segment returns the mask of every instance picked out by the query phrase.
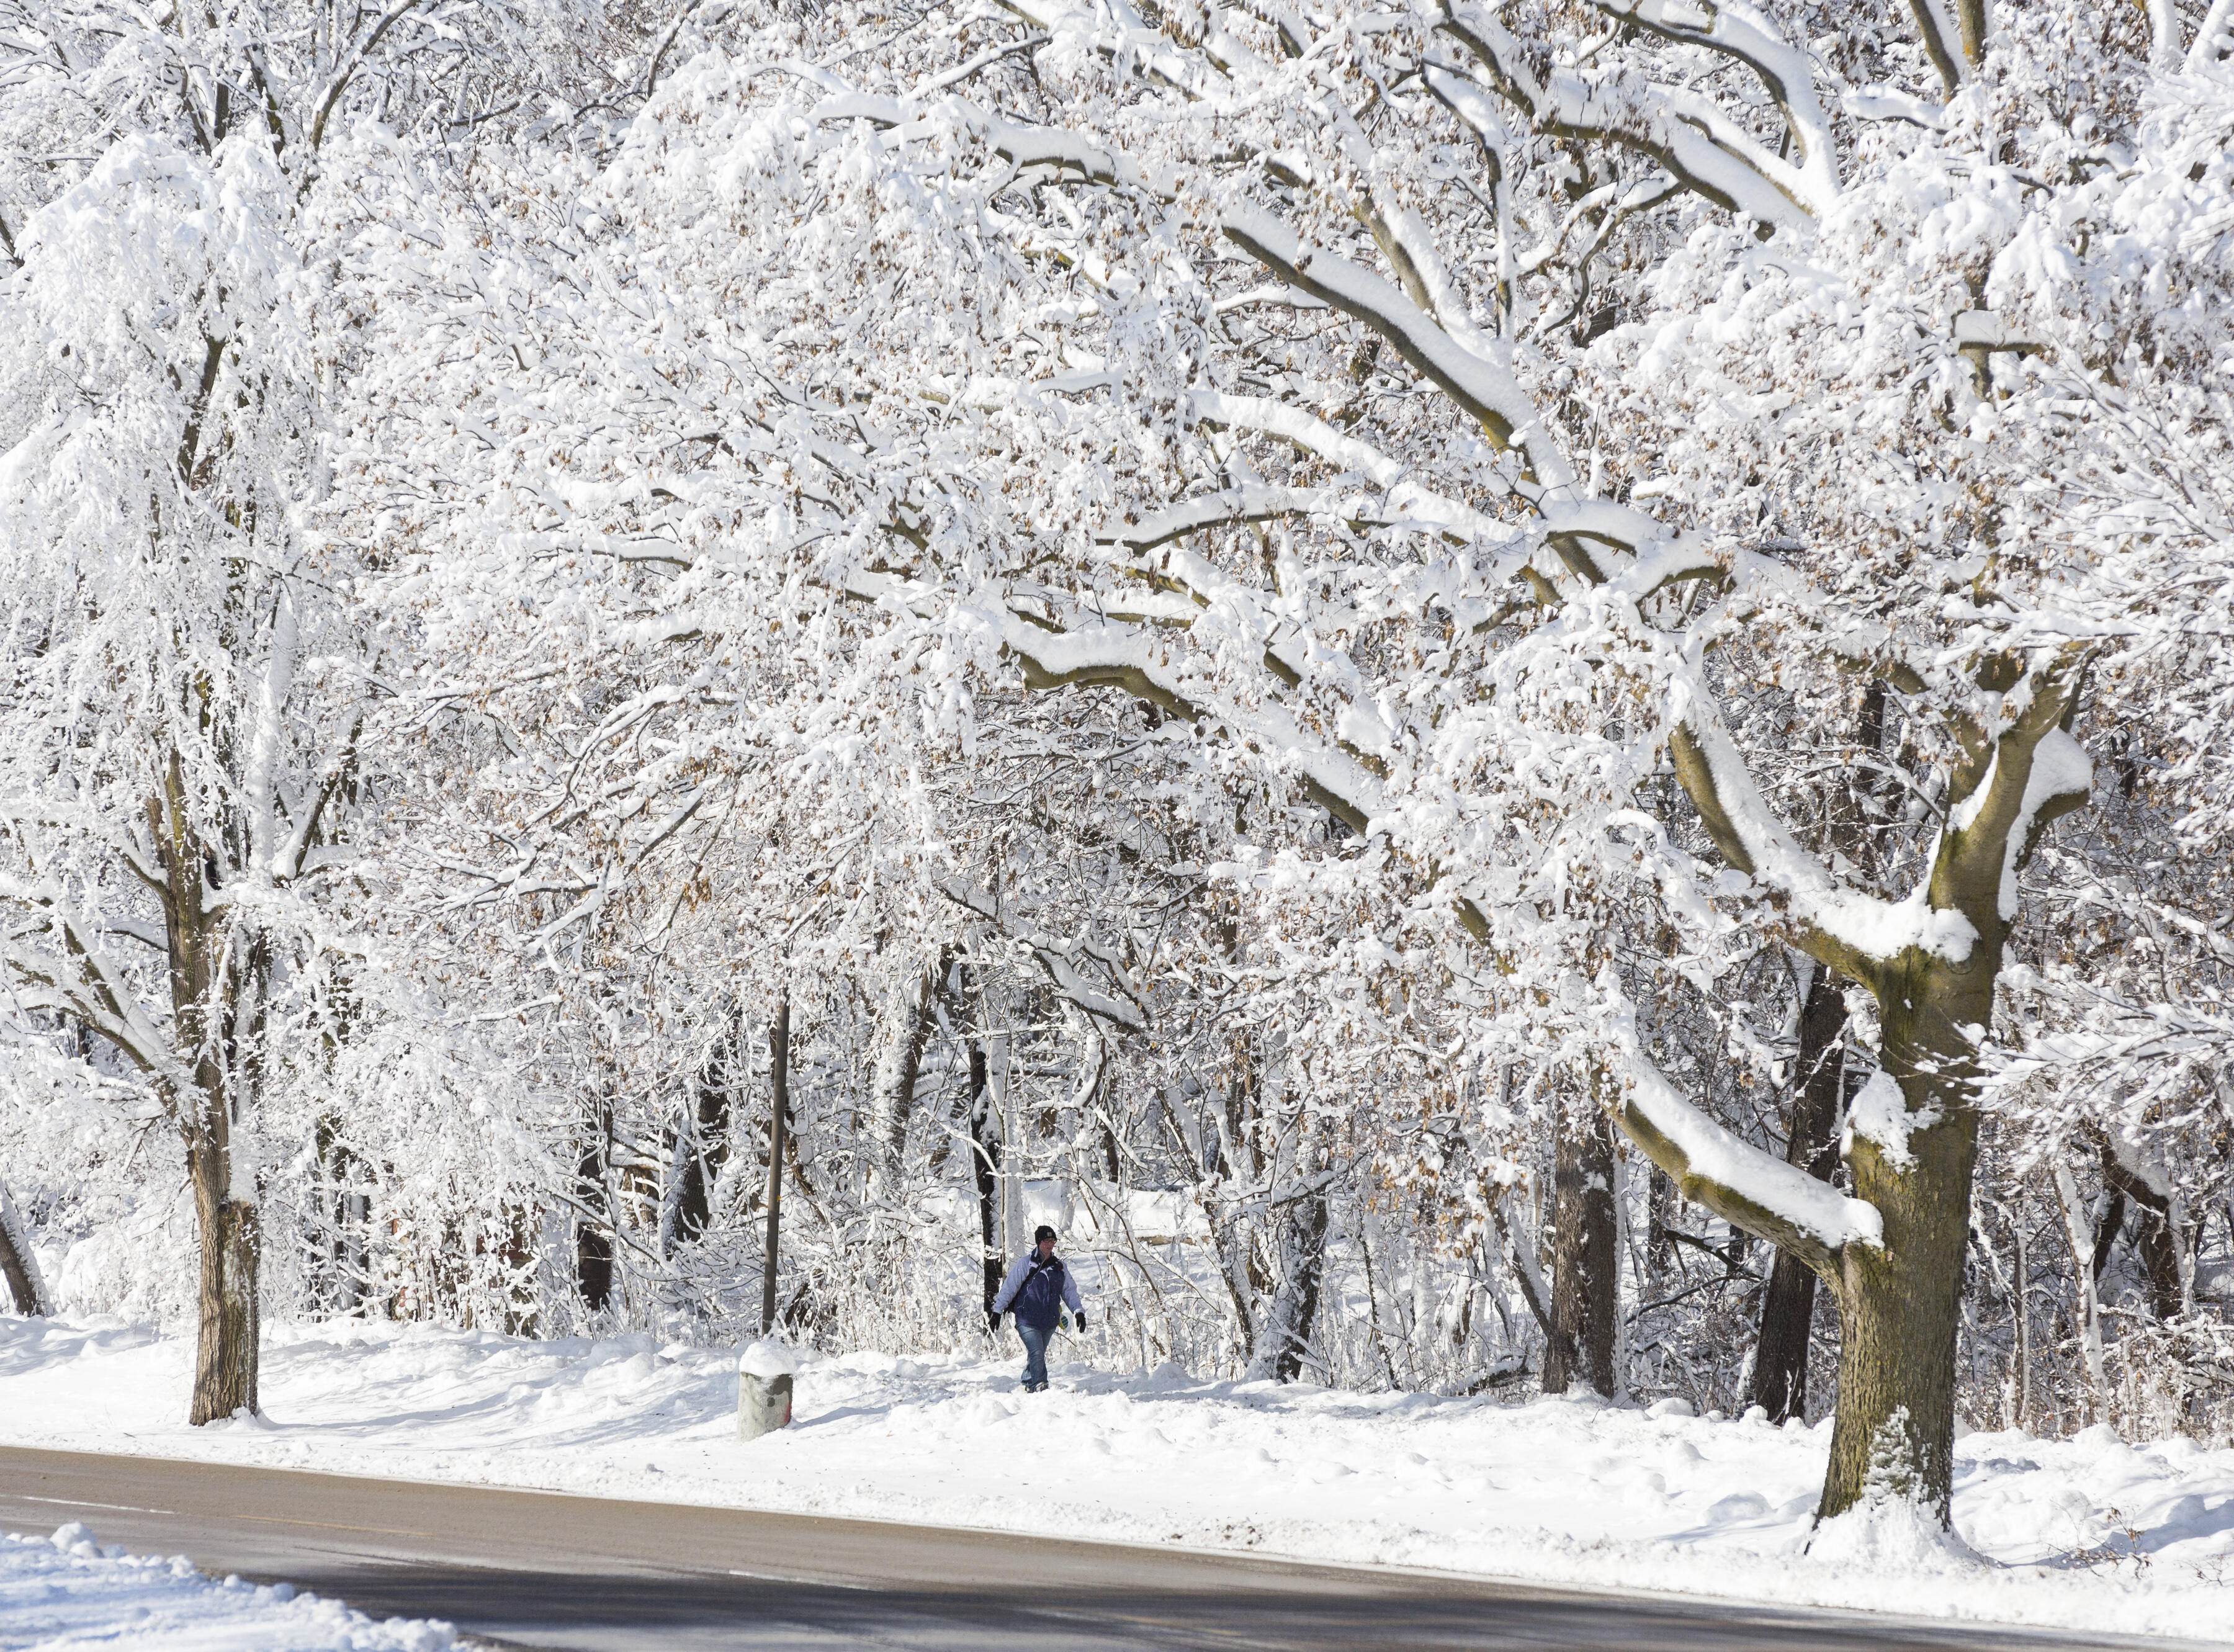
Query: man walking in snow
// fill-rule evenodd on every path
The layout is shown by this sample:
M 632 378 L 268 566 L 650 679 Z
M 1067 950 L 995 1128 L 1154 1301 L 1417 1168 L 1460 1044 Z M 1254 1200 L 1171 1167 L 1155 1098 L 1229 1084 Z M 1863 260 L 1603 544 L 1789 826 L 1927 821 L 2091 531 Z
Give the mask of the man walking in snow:
M 989 1315 L 992 1329 L 997 1332 L 1002 1314 L 1014 1308 L 1016 1332 L 1027 1349 L 1022 1386 L 1027 1394 L 1043 1390 L 1048 1386 L 1045 1359 L 1047 1345 L 1058 1325 L 1061 1308 L 1068 1305 L 1081 1331 L 1087 1322 L 1076 1286 L 1063 1263 L 1055 1257 L 1055 1231 L 1042 1224 L 1036 1229 L 1035 1250 L 1012 1263 Z

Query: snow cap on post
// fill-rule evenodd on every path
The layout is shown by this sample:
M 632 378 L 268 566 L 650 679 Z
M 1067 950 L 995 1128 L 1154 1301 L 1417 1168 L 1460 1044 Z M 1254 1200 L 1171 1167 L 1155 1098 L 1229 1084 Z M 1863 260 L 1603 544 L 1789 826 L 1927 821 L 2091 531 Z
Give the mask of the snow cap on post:
M 741 1352 L 738 1368 L 741 1374 L 767 1379 L 795 1374 L 800 1367 L 798 1353 L 779 1338 L 764 1336 L 746 1346 Z

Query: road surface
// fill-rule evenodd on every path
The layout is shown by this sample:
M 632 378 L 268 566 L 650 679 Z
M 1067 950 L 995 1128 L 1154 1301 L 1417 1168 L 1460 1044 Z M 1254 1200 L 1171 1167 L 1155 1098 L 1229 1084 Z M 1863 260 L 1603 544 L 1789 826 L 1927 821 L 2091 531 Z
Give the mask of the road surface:
M 1530 1588 L 1426 1573 L 1284 1564 L 1242 1556 L 121 1456 L 0 1448 L 0 1529 L 44 1533 L 73 1518 L 136 1552 L 186 1553 L 206 1570 L 293 1584 L 381 1616 L 437 1616 L 493 1643 L 583 1652 L 696 1652 L 713 1649 L 928 1649 L 937 1652 L 1139 1649 L 1238 1649 L 1596 1648 L 1985 1649 L 2166 1644 L 2044 1636 L 1787 1610 Z

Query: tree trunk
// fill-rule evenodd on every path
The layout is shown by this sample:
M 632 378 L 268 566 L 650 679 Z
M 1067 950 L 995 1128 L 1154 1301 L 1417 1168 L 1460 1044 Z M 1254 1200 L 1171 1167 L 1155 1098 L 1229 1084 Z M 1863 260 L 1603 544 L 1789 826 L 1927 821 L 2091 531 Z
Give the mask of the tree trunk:
M 1842 979 L 1819 964 L 1816 968 L 1800 1014 L 1799 1081 L 1793 1101 L 1787 1160 L 1821 1180 L 1830 1181 L 1838 1159 L 1835 1134 L 1844 1083 L 1840 1048 L 1847 1016 Z M 1805 1414 L 1809 1347 L 1817 1280 L 1812 1269 L 1788 1252 L 1779 1250 L 1764 1296 L 1749 1401 L 1766 1410 L 1769 1420 L 1777 1424 Z
M 53 1308 L 29 1244 L 29 1235 L 9 1198 L 4 1184 L 0 1184 L 0 1277 L 4 1277 L 10 1300 L 16 1312 L 26 1316 L 50 1315 Z
M 781 1000 L 769 1034 L 772 1094 L 766 1202 L 767 1205 L 761 1324 L 763 1335 L 771 1330 L 775 1321 L 777 1275 L 780 1252 L 780 1220 L 782 1174 L 788 1126 L 788 1061 L 791 1036 L 787 992 Z
M 2148 1288 L 2152 1314 L 2160 1321 L 2171 1319 L 2183 1311 L 2185 1296 L 2183 1283 L 2182 1254 L 2190 1237 L 2177 1231 L 2171 1196 L 2120 1159 L 2114 1144 L 2105 1138 L 2101 1150 L 2102 1174 L 2114 1200 L 2113 1211 L 2122 1213 L 2129 1204 L 2133 1208 L 2131 1231 L 2133 1246 Z M 2121 1224 L 2115 1214 L 2103 1224 L 2096 1243 L 2094 1266 L 2098 1278 Z
M 576 1225 L 576 1272 L 578 1287 L 585 1305 L 592 1313 L 604 1311 L 611 1300 L 613 1281 L 614 1241 L 609 1228 L 602 1228 L 593 1216 L 586 1215 Z M 605 1182 L 605 1142 L 602 1133 L 609 1129 L 609 1121 L 599 1120 L 597 1126 L 601 1133 L 578 1165 L 577 1184 L 585 1212 L 598 1212 L 610 1209 Z
M 1897 1106 L 1880 1096 L 1850 1133 L 1853 1198 L 1876 1208 L 1879 1233 L 1845 1240 L 1814 1258 L 1832 1287 L 1842 1320 L 1838 1405 L 1820 1513 L 1832 1518 L 1859 1504 L 1902 1499 L 1930 1511 L 1943 1529 L 1950 1520 L 1956 1357 L 1978 1134 L 1976 1047 L 1992 1024 L 1994 995 L 2017 891 L 2010 885 L 2052 822 L 2088 801 L 2093 767 L 2067 732 L 2084 678 L 2084 651 L 2063 649 L 2019 696 L 2028 668 L 2016 656 L 1990 656 L 1977 667 L 1976 687 L 1997 697 L 2000 711 L 1988 722 L 1956 720 L 1964 756 L 1950 778 L 1948 810 L 1917 911 L 1930 919 L 1895 956 L 1885 957 L 1832 927 L 1806 927 L 1810 955 L 1865 982 L 1878 1003 L 1881 1072 L 1898 1091 Z M 1754 848 L 1772 843 L 1729 812 L 1710 753 L 1687 727 L 1676 728 L 1669 748 L 1678 777 L 1724 858 L 1740 872 L 1758 872 Z M 1760 1225 L 1783 1244 L 1806 1235 L 1806 1225 L 1774 1217 L 1736 1189 L 1692 1171 L 1703 1203 L 1716 1199 L 1729 1218 Z M 1685 1154 L 1646 1127 L 1638 1138 L 1663 1162 L 1684 1167 Z
M 260 1352 L 258 1294 L 260 1229 L 252 1180 L 235 1162 L 238 1109 L 254 1094 L 265 949 L 253 936 L 230 933 L 225 916 L 212 913 L 207 893 L 218 885 L 219 857 L 193 826 L 181 756 L 171 752 L 160 794 L 147 799 L 148 820 L 162 872 L 167 957 L 177 1049 L 189 1054 L 194 1076 L 188 1087 L 163 1088 L 167 1108 L 180 1126 L 196 1211 L 199 1248 L 198 1348 L 189 1421 L 194 1427 L 257 1408 Z
M 872 1103 L 872 1156 L 869 1178 L 871 1202 L 898 1177 L 905 1141 L 922 1057 L 932 1024 L 936 991 L 948 968 L 950 956 L 943 951 L 935 960 L 924 962 L 898 995 L 885 1032 L 885 1043 L 877 1065 Z
M 2015 1330 L 2014 1427 L 2020 1429 L 2028 1428 L 2031 1413 L 2028 1293 L 2028 1263 L 2023 1224 L 2021 1219 L 2014 1224 L 2014 1320 Z
M 1264 1323 L 1271 1377 L 1278 1382 L 1294 1382 L 1303 1375 L 1321 1294 L 1326 1237 L 1329 1223 L 1329 1198 L 1323 1190 L 1294 1202 L 1282 1223 L 1284 1273 Z
M 1276 1213 L 1279 1268 L 1269 1305 L 1258 1317 L 1258 1332 L 1249 1371 L 1251 1379 L 1292 1382 L 1303 1376 L 1321 1296 L 1326 1242 L 1330 1217 L 1328 1192 L 1323 1185 L 1289 1202 Z M 1324 1151 L 1315 1133 L 1294 1167 L 1297 1179 L 1314 1179 L 1324 1167 Z
M 711 1224 L 713 1187 L 727 1156 L 733 1087 L 741 1054 L 741 1014 L 740 1010 L 728 1032 L 717 1044 L 699 1081 L 682 1160 L 674 1224 L 675 1236 L 683 1243 L 697 1239 Z
M 2107 1394 L 2094 1242 L 2087 1207 L 2067 1163 L 2059 1155 L 2052 1166 L 2051 1178 L 2074 1261 L 2080 1337 L 2087 1386 L 2087 1421 L 2091 1424 L 2100 1420 Z
M 1615 1165 L 1610 1120 L 1593 1105 L 1582 1117 L 1563 1117 L 1555 1143 L 1552 1312 L 1554 1335 L 1548 1339 L 1543 1383 L 1545 1394 L 1564 1394 L 1576 1382 L 1606 1398 L 1616 1393 L 1615 1350 L 1618 1279 L 1614 1191 Z
M 195 1201 L 199 1245 L 199 1342 L 189 1422 L 193 1427 L 258 1408 L 259 1328 L 258 1305 L 258 1214 L 254 1202 L 233 1198 L 229 1156 L 220 1133 L 206 1126 L 187 1146 L 188 1169 Z
M 314 1135 L 325 1193 L 322 1207 L 330 1229 L 323 1242 L 313 1244 L 313 1277 L 318 1300 L 327 1312 L 344 1316 L 354 1313 L 362 1296 L 365 1271 L 363 1229 L 367 1219 L 368 1200 L 350 1189 L 356 1159 L 341 1138 L 339 1121 L 330 1115 L 320 1119 Z
M 970 1099 L 969 1119 L 972 1146 L 972 1167 L 980 1213 L 983 1309 L 990 1317 L 1005 1274 L 1005 1261 L 999 1244 L 999 1175 L 1002 1146 L 998 1120 L 990 1104 L 988 1063 L 983 1045 L 974 1036 L 968 1044 Z
M 1950 1503 L 1956 1355 L 1978 1129 L 1976 1056 L 1965 1028 L 1989 1026 L 2002 937 L 1981 934 L 1961 963 L 1911 948 L 1887 972 L 1880 999 L 1883 1069 L 1900 1087 L 1909 1126 L 1904 1150 L 1894 1150 L 1856 1129 L 1848 1153 L 1856 1197 L 1875 1205 L 1883 1218 L 1883 1247 L 1851 1244 L 1840 1249 L 1834 1289 L 1842 1316 L 1837 1408 L 1820 1516 L 1831 1518 L 1859 1503 L 1911 1499 L 1947 1524 Z

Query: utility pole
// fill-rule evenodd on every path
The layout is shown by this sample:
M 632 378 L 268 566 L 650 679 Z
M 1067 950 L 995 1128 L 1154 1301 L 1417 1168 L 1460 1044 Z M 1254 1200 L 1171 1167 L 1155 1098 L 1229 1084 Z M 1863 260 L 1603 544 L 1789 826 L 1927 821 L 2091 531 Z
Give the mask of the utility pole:
M 766 1232 L 761 1329 L 764 1336 L 773 1329 L 776 1310 L 776 1283 L 779 1252 L 781 1199 L 788 1107 L 789 1005 L 787 991 L 781 999 L 769 1034 L 773 1099 L 768 1138 Z

